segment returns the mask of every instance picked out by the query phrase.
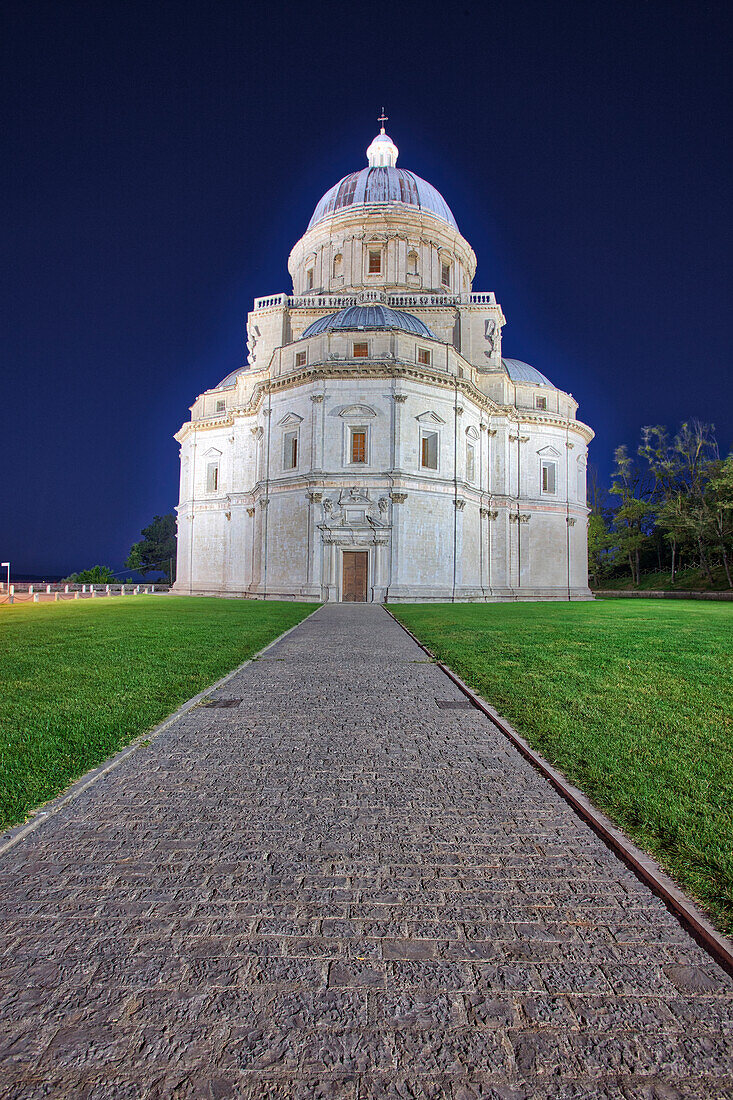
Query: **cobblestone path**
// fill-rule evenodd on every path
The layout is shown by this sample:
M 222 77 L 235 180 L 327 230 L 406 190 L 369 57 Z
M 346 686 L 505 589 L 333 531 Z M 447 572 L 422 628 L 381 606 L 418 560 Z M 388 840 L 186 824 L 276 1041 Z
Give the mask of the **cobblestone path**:
M 195 708 L 0 858 L 3 1097 L 25 1100 L 46 1097 L 105 1100 L 148 1098 L 423 1098 L 527 1100 L 534 1097 L 621 1098 L 733 1097 L 733 984 L 478 711 L 437 707 L 436 700 L 462 700 L 457 690 L 379 606 L 331 606 L 323 608 L 216 693 L 242 702 L 228 709 Z

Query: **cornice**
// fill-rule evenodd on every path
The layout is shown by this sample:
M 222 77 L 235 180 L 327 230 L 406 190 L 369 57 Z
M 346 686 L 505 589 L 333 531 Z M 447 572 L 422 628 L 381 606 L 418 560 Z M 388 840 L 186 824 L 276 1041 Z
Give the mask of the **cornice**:
M 274 395 L 317 382 L 354 379 L 404 379 L 461 394 L 488 415 L 500 417 L 517 426 L 523 424 L 540 425 L 577 433 L 588 443 L 594 438 L 593 430 L 582 422 L 550 413 L 539 416 L 527 413 L 513 406 L 499 404 L 479 390 L 470 380 L 398 360 L 366 360 L 359 359 L 315 364 L 276 378 L 262 379 L 255 384 L 247 404 L 231 410 L 224 416 L 209 417 L 186 422 L 173 437 L 180 443 L 193 431 L 214 431 L 233 424 L 236 420 L 257 414 L 268 395 Z

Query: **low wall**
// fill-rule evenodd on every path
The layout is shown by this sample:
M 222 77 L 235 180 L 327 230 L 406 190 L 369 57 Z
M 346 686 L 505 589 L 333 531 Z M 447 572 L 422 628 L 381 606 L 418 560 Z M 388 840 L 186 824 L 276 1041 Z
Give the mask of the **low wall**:
M 643 591 L 639 590 L 594 590 L 592 594 L 596 597 L 611 598 L 651 598 L 729 601 L 733 601 L 733 591 L 676 591 L 654 590 Z

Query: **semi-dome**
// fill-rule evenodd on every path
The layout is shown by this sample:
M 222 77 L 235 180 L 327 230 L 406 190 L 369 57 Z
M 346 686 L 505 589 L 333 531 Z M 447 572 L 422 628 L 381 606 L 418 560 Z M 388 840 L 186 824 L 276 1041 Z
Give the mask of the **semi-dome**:
M 549 379 L 543 374 L 527 363 L 514 359 L 506 359 L 502 358 L 501 362 L 507 373 L 513 381 L 555 388 Z
M 239 366 L 225 377 L 218 385 L 214 387 L 215 390 L 219 390 L 231 387 L 235 384 L 239 375 L 248 369 L 246 366 Z
M 326 331 L 339 330 L 357 330 L 396 329 L 432 339 L 437 339 L 424 322 L 412 314 L 379 304 L 350 306 L 319 318 L 308 326 L 300 338 L 304 339 Z

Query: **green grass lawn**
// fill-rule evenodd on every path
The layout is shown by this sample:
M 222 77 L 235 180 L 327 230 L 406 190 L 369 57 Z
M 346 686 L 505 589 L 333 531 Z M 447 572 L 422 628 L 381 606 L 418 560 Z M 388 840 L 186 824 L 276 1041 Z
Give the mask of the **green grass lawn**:
M 513 723 L 538 751 L 559 768 L 640 845 L 654 854 L 670 873 L 728 932 L 733 930 L 733 606 L 690 601 L 608 600 L 591 603 L 531 603 L 475 605 L 396 605 L 390 610 L 437 655 Z
M 0 828 L 22 821 L 32 808 L 60 793 L 71 781 L 98 764 L 145 731 L 155 726 L 184 702 L 227 673 L 311 612 L 316 604 L 158 596 L 114 598 L 0 608 Z

